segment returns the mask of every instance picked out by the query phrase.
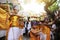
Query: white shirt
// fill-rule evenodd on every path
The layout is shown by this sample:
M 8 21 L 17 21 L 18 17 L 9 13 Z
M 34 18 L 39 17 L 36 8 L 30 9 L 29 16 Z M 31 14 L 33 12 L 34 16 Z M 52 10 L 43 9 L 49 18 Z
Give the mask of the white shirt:
M 23 33 L 25 33 L 25 27 L 21 30 L 23 30 Z
M 48 36 L 42 32 L 40 32 L 40 40 L 46 40 L 46 36 Z
M 52 26 L 53 29 L 56 29 L 56 25 L 54 23 Z
M 6 36 L 6 30 L 0 30 L 0 37 Z
M 31 27 L 31 22 L 28 22 L 28 27 L 27 28 L 29 34 Z M 25 21 L 25 29 L 26 27 L 27 21 L 26 23 Z
M 30 30 L 31 26 L 31 22 L 29 22 L 28 27 L 27 29 Z
M 21 34 L 22 36 L 23 34 L 23 29 L 19 29 L 18 27 L 12 27 L 9 29 L 8 36 L 8 40 L 18 40 Z

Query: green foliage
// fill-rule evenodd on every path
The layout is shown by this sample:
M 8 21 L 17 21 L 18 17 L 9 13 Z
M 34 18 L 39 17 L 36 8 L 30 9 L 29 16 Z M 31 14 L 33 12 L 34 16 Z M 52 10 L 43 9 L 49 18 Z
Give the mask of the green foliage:
M 52 12 L 58 9 L 58 6 L 57 1 L 55 2 L 50 6 L 49 5 L 48 10 Z
M 10 7 L 11 10 L 13 8 L 13 4 L 11 3 L 9 3 Z

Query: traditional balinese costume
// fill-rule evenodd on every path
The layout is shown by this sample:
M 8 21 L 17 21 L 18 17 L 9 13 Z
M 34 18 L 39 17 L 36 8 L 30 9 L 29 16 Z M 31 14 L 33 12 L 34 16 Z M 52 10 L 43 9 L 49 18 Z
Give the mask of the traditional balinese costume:
M 32 21 L 32 27 L 30 33 L 30 40 L 40 40 L 39 31 L 40 33 L 39 28 L 38 22 L 34 21 L 33 23 Z
M 44 24 L 42 32 L 46 35 L 46 39 L 45 37 L 46 40 L 50 40 L 50 30 L 49 26 L 45 26 Z
M 6 32 L 6 31 L 9 27 L 9 20 L 8 20 L 10 16 L 6 11 L 1 8 L 0 9 L 0 40 L 3 40 L 1 39 L 5 40 Z
M 50 40 L 50 30 L 49 26 L 44 24 L 43 22 L 40 26 L 40 30 L 41 28 L 42 30 L 40 33 L 40 39 L 43 40 Z
M 21 26 L 19 24 L 19 17 L 16 15 L 12 15 L 10 19 L 11 22 L 10 27 L 8 33 L 8 35 L 7 40 L 22 40 L 23 31 L 24 30 L 20 28 Z

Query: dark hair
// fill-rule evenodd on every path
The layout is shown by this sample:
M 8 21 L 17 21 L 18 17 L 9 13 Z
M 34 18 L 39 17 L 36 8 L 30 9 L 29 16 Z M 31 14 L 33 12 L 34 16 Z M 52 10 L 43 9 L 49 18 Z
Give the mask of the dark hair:
M 31 21 L 31 26 L 38 25 L 39 25 L 39 21 Z

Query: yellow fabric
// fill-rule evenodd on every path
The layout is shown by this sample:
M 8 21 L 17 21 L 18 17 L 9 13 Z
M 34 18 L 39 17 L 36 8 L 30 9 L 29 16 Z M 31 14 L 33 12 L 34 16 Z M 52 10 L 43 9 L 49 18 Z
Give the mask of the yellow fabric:
M 19 26 L 19 23 L 18 16 L 14 15 L 11 17 L 11 20 L 12 24 L 10 25 L 15 26 Z
M 42 28 L 42 32 L 47 35 L 46 40 L 50 40 L 50 28 L 47 26 L 44 25 L 39 27 Z
M 8 20 L 10 16 L 6 11 L 1 8 L 0 9 L 0 29 L 7 29 L 9 26 L 9 22 L 8 21 L 10 20 Z

